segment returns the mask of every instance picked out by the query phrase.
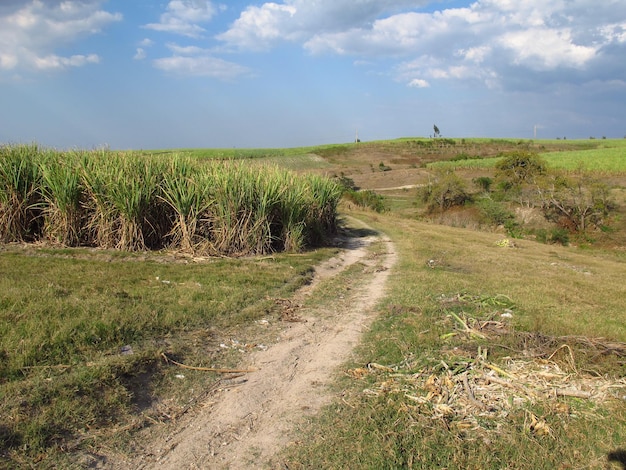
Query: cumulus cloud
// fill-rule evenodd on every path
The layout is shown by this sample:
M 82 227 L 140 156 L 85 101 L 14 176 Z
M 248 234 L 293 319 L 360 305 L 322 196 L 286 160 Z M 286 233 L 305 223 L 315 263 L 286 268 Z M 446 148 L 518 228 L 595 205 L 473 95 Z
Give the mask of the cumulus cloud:
M 244 10 L 228 31 L 218 36 L 219 39 L 234 47 L 251 50 L 266 49 L 281 41 L 305 41 L 318 33 L 335 33 L 363 27 L 385 13 L 400 11 L 407 8 L 415 8 L 428 4 L 429 0 L 320 0 L 313 2 L 309 0 L 287 0 L 281 3 L 268 2 L 258 6 L 250 6 Z
M 161 14 L 159 23 L 151 23 L 144 26 L 147 29 L 163 32 L 167 32 L 194 38 L 199 38 L 207 31 L 200 24 L 209 22 L 217 12 L 216 8 L 210 1 L 204 0 L 171 0 L 167 5 L 165 13 Z
M 0 9 L 0 71 L 15 71 L 23 69 L 38 70 L 56 70 L 98 63 L 101 58 L 96 54 L 60 56 L 53 51 L 61 47 L 68 46 L 82 37 L 99 33 L 107 26 L 122 19 L 122 14 L 108 12 L 100 8 L 101 1 L 97 0 L 88 1 L 54 0 L 46 1 L 34 0 L 26 2 L 6 0 Z
M 154 60 L 153 65 L 158 69 L 178 75 L 193 76 L 199 76 L 219 79 L 228 81 L 250 73 L 249 69 L 241 65 L 218 58 L 212 55 L 210 50 L 201 48 L 196 46 L 180 46 L 176 44 L 168 44 L 167 46 L 172 52 L 172 56 Z
M 421 9 L 428 1 L 384 0 L 317 0 L 285 0 L 281 2 L 269 2 L 246 8 L 228 30 L 216 37 L 227 45 L 243 50 L 269 49 L 282 41 L 296 42 L 313 55 L 330 54 L 352 56 L 358 61 L 397 60 L 396 78 L 413 87 L 445 80 L 472 80 L 490 87 L 512 85 L 523 75 L 531 78 L 569 82 L 580 80 L 611 80 L 626 72 L 622 57 L 626 51 L 626 4 L 621 0 L 570 0 L 526 0 L 522 2 L 507 0 L 477 0 L 466 7 L 427 12 Z M 612 75 L 602 77 L 602 72 L 610 70 Z M 613 64 L 609 67 L 596 67 L 600 64 Z

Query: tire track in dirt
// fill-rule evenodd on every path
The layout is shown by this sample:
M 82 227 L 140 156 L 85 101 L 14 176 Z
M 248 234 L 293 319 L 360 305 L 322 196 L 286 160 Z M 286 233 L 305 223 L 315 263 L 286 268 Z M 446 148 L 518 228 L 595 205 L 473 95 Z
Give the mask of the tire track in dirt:
M 330 280 L 355 263 L 361 263 L 364 269 L 350 279 L 351 288 L 334 298 L 324 298 L 319 307 L 303 309 L 297 313 L 306 321 L 291 323 L 280 334 L 278 341 L 266 350 L 251 354 L 246 365 L 257 370 L 220 389 L 209 397 L 209 401 L 197 414 L 186 419 L 163 441 L 153 444 L 149 456 L 145 455 L 136 467 L 146 469 L 234 469 L 267 468 L 273 456 L 290 442 L 297 439 L 293 434 L 303 419 L 316 413 L 334 397 L 328 388 L 342 363 L 348 360 L 362 333 L 371 323 L 374 317 L 374 307 L 383 297 L 387 278 L 396 258 L 395 250 L 390 240 L 368 229 L 369 236 L 346 239 L 341 254 L 317 267 L 313 282 L 299 290 L 291 300 L 293 304 L 300 304 L 309 296 L 314 296 L 319 283 Z M 381 242 L 381 247 L 376 253 L 369 249 L 373 242 Z

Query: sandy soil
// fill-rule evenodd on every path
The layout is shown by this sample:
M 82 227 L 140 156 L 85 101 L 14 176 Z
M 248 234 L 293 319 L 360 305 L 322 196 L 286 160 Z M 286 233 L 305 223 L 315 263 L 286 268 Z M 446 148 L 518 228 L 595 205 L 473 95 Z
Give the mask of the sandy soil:
M 198 412 L 186 416 L 177 423 L 176 429 L 146 447 L 147 451 L 138 461 L 133 463 L 133 468 L 152 469 L 216 469 L 285 468 L 275 454 L 290 443 L 298 440 L 297 429 L 308 418 L 335 397 L 329 386 L 340 371 L 341 364 L 348 360 L 363 331 L 369 326 L 374 316 L 374 307 L 384 294 L 385 282 L 397 256 L 389 239 L 371 236 L 347 239 L 340 255 L 317 267 L 313 282 L 296 293 L 289 305 L 302 305 L 309 296 L 314 296 L 321 282 L 332 278 L 356 263 L 362 265 L 357 278 L 350 277 L 350 288 L 340 289 L 336 299 L 325 297 L 311 307 L 297 309 L 297 316 L 301 321 L 286 323 L 277 341 L 266 350 L 253 353 L 246 359 L 246 366 L 256 370 L 236 378 L 222 381 L 221 387 L 211 394 Z M 382 249 L 368 250 L 369 244 L 382 240 Z

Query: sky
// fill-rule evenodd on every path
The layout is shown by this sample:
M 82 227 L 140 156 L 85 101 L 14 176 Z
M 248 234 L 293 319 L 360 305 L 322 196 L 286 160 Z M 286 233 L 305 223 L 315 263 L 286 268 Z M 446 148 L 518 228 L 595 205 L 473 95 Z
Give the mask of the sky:
M 0 144 L 36 143 L 53 148 L 100 148 L 125 149 L 291 147 L 353 142 L 357 134 L 361 141 L 431 136 L 435 124 L 443 137 L 540 138 L 626 138 L 626 4 L 625 0 L 278 0 L 271 2 L 243 0 L 0 0 Z

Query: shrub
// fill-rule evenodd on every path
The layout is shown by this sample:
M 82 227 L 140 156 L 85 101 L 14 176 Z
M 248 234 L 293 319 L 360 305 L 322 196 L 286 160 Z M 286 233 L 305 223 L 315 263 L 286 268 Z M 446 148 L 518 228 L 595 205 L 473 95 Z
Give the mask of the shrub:
M 385 202 L 384 197 L 371 190 L 359 191 L 352 190 L 344 192 L 344 197 L 358 206 L 371 209 L 379 213 L 385 212 L 387 209 Z
M 465 182 L 457 175 L 451 171 L 443 171 L 438 174 L 433 182 L 431 182 L 420 190 L 419 195 L 424 203 L 426 203 L 429 212 L 444 211 L 452 207 L 463 205 L 471 200 L 471 197 L 467 191 Z
M 583 232 L 590 228 L 598 228 L 602 226 L 605 219 L 616 206 L 610 195 L 610 188 L 606 183 L 585 175 L 580 176 L 572 181 L 560 175 L 553 175 L 537 185 L 537 192 L 539 196 L 544 214 L 547 219 L 557 223 L 562 227 L 577 232 Z
M 481 177 L 474 178 L 472 181 L 474 184 L 476 186 L 482 191 L 486 193 L 490 192 L 491 187 L 493 183 L 493 180 L 489 177 L 485 176 L 481 176 Z
M 534 153 L 526 151 L 514 151 L 500 156 L 504 157 L 496 164 L 496 174 L 498 178 L 507 181 L 513 185 L 518 186 L 523 184 L 532 182 L 537 176 L 544 175 L 547 171 L 547 164 L 540 156 Z
M 514 215 L 509 211 L 507 209 L 503 203 L 495 201 L 488 197 L 484 197 L 477 202 L 477 206 L 480 210 L 482 216 L 488 223 L 496 226 L 503 225 L 508 221 L 514 219 Z
M 355 183 L 353 179 L 348 177 L 342 172 L 340 176 L 335 176 L 334 179 L 337 183 L 341 187 L 343 191 L 355 191 L 359 189 Z
M 561 243 L 564 247 L 568 245 L 570 240 L 569 237 L 569 233 L 565 228 L 556 227 L 551 230 L 548 240 L 549 243 Z

